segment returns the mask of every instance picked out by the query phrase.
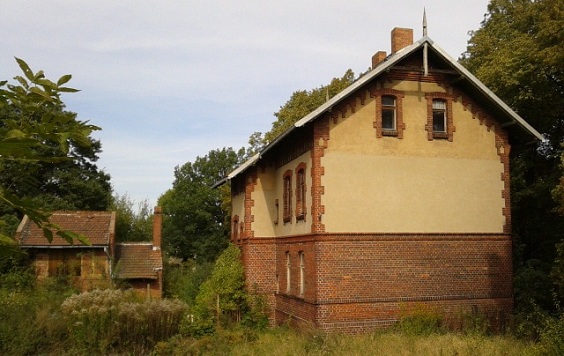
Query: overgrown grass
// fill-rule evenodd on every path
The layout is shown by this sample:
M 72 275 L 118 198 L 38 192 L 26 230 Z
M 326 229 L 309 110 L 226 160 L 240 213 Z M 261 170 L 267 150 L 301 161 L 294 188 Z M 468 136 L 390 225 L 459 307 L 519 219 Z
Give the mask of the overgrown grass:
M 141 353 L 151 350 L 155 343 L 165 340 L 178 333 L 179 327 L 187 308 L 186 304 L 177 300 L 147 300 L 141 302 L 133 291 L 109 290 L 94 290 L 94 291 L 72 296 L 63 302 L 61 309 L 69 326 L 69 335 L 73 348 L 82 352 L 98 352 L 102 353 L 126 351 L 130 352 Z
M 157 345 L 153 351 L 153 355 L 232 355 L 237 356 L 250 355 L 403 355 L 456 355 L 460 356 L 469 355 L 543 355 L 542 350 L 535 344 L 517 340 L 506 336 L 490 336 L 466 335 L 450 333 L 422 335 L 408 335 L 393 331 L 379 332 L 366 335 L 350 336 L 334 334 L 329 335 L 313 331 L 307 332 L 281 327 L 257 333 L 241 330 L 222 331 L 200 338 L 175 338 Z

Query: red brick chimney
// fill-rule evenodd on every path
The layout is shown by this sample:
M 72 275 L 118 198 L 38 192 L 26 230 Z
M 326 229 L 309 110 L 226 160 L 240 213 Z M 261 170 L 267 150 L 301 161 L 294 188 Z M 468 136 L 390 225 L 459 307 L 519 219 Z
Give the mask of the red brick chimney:
M 372 69 L 374 69 L 377 65 L 383 61 L 384 61 L 387 56 L 386 52 L 384 51 L 379 51 L 373 55 L 372 60 Z
M 413 30 L 406 28 L 399 28 L 397 27 L 392 30 L 391 35 L 391 50 L 392 54 L 393 54 L 402 49 L 412 44 L 413 44 Z
M 162 236 L 161 238 L 162 232 L 162 211 L 161 207 L 155 207 L 154 209 L 153 224 L 153 248 L 156 249 L 160 249 L 161 248 Z

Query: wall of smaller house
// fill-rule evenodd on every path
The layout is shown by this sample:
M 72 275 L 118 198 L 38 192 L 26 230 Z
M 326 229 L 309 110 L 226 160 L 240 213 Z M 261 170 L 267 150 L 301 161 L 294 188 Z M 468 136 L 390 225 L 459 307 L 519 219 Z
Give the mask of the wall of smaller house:
M 162 288 L 159 283 L 159 280 L 153 279 L 130 279 L 125 282 L 128 286 L 134 289 L 137 294 L 142 297 L 147 297 L 151 299 L 160 299 L 162 296 Z
M 110 284 L 109 262 L 108 257 L 102 249 L 69 249 L 38 249 L 32 252 L 34 260 L 33 264 L 35 269 L 37 278 L 41 280 L 51 276 L 55 276 L 60 272 L 68 271 L 71 281 L 79 290 L 84 291 L 99 288 L 108 288 Z

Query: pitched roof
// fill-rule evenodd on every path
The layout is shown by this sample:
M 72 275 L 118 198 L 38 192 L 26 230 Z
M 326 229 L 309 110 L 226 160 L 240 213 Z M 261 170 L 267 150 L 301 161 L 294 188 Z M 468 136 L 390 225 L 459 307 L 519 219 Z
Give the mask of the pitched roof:
M 98 247 L 108 246 L 111 242 L 111 237 L 115 231 L 115 212 L 107 211 L 54 211 L 50 218 L 50 222 L 54 224 L 59 225 L 62 229 L 85 235 L 89 240 L 93 247 Z M 55 234 L 51 243 L 48 242 L 44 235 L 42 230 L 25 215 L 20 224 L 16 233 L 16 238 L 19 242 L 21 247 L 31 248 L 44 247 L 88 247 L 77 240 L 74 245 Z
M 496 112 L 496 119 L 500 120 L 503 127 L 507 128 L 511 133 L 517 136 L 522 140 L 544 140 L 543 136 L 515 112 L 471 73 L 441 48 L 427 36 L 423 38 L 389 56 L 382 62 L 342 91 L 298 121 L 291 127 L 267 145 L 258 153 L 233 171 L 227 177 L 213 185 L 216 187 L 235 177 L 257 163 L 265 153 L 275 146 L 291 133 L 323 115 L 364 85 L 387 71 L 404 59 L 426 46 L 428 50 L 458 74 L 459 81 L 457 84 L 477 97 L 490 108 Z
M 158 279 L 158 271 L 163 269 L 162 254 L 160 248 L 153 247 L 152 243 L 118 243 L 116 246 L 116 258 L 117 264 L 115 270 L 115 277 L 123 279 Z

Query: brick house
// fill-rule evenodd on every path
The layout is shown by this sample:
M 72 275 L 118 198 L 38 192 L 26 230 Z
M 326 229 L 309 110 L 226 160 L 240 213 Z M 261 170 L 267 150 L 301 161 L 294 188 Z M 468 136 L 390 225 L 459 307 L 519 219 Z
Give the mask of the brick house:
M 162 214 L 158 206 L 155 210 L 153 229 L 153 243 L 115 243 L 115 227 L 116 213 L 109 211 L 54 211 L 49 221 L 67 230 L 82 234 L 88 238 L 92 245 L 88 246 L 78 242 L 72 244 L 55 235 L 51 243 L 46 240 L 42 231 L 26 216 L 22 219 L 15 236 L 21 247 L 29 253 L 39 280 L 52 276 L 62 275 L 70 277 L 72 282 L 79 290 L 84 291 L 96 288 L 106 288 L 112 285 L 112 278 L 123 280 L 126 284 L 143 292 L 148 291 L 152 296 L 160 297 L 162 290 L 162 257 L 160 249 Z M 120 267 L 115 271 L 115 265 Z
M 412 29 L 395 28 L 391 35 L 391 55 L 381 51 L 372 56 L 372 69 L 340 93 L 303 118 L 220 182 L 232 181 L 232 225 L 231 240 L 241 247 L 248 288 L 266 296 L 271 312 L 271 323 L 280 324 L 289 319 L 325 330 L 350 333 L 363 332 L 395 323 L 403 311 L 421 307 L 441 313 L 447 321 L 455 322 L 460 313 L 477 310 L 487 315 L 494 326 L 500 326 L 512 310 L 512 255 L 509 165 L 510 146 L 540 141 L 542 136 L 427 36 L 413 43 Z

